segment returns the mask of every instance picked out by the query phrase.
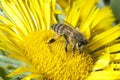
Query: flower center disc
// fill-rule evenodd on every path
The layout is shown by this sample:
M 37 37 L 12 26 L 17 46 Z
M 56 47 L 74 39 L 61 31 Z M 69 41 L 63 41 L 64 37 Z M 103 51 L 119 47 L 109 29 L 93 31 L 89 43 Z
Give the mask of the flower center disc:
M 69 52 L 65 52 L 65 41 L 64 37 L 61 37 L 54 42 L 50 44 L 47 43 L 50 41 L 53 37 L 54 39 L 55 33 L 53 31 L 49 30 L 43 30 L 39 31 L 32 33 L 24 39 L 21 43 L 22 49 L 24 52 L 24 54 L 28 60 L 29 62 L 30 60 L 30 66 L 31 66 L 35 69 L 42 75 L 44 75 L 46 79 L 55 80 L 82 80 L 89 74 L 92 69 L 93 65 L 93 60 L 91 56 L 87 53 L 83 52 L 84 53 L 79 53 L 79 51 L 76 51 L 74 55 L 71 50 L 69 46 L 68 48 Z

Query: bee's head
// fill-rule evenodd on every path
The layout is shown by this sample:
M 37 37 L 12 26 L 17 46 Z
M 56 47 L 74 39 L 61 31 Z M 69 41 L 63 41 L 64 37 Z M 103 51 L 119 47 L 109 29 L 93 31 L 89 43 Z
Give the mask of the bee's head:
M 78 42 L 78 47 L 82 47 L 80 46 L 84 45 L 88 44 L 88 40 L 85 39 L 85 40 Z

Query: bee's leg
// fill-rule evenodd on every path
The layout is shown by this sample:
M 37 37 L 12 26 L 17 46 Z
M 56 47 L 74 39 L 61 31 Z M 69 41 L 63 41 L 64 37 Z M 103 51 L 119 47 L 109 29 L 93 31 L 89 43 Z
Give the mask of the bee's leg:
M 73 45 L 72 50 L 74 54 L 76 47 L 76 45 Z
M 69 43 L 66 36 L 64 34 L 65 41 L 66 39 L 65 48 L 65 52 L 69 51 L 67 49 Z
M 84 51 L 84 46 L 81 46 L 79 49 L 80 53 Z
M 65 49 L 66 53 L 68 50 L 67 49 L 68 45 L 68 41 L 66 41 Z

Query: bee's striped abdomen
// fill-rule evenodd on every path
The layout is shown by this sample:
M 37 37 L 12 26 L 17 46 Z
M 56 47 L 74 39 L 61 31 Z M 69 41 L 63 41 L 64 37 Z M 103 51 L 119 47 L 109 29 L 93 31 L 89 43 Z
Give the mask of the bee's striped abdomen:
M 52 25 L 52 29 L 57 33 L 60 35 L 64 35 L 64 31 L 63 31 L 66 27 L 67 26 L 61 23 L 59 23 L 57 24 Z

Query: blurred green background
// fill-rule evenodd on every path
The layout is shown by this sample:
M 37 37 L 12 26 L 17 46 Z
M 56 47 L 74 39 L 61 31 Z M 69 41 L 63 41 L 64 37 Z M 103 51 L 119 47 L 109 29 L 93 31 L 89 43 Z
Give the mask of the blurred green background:
M 116 21 L 118 24 L 120 21 L 120 0 L 110 0 L 110 5 L 115 16 L 117 20 Z

